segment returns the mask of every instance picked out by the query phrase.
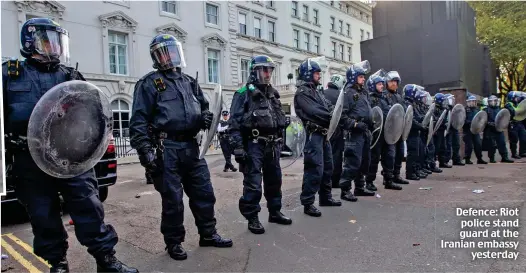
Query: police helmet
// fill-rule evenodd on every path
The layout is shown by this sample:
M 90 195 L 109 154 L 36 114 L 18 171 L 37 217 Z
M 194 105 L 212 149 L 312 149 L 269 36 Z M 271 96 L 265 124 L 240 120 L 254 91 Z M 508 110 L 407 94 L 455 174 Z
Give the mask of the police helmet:
M 303 61 L 300 65 L 298 69 L 299 75 L 299 79 L 306 82 L 310 82 L 315 84 L 317 85 L 320 83 L 321 75 L 319 79 L 315 81 L 313 75 L 314 77 L 314 73 L 322 71 L 320 65 L 315 61 L 308 58 L 307 60 Z
M 416 99 L 426 95 L 423 87 L 419 85 L 413 84 L 408 84 L 404 86 L 403 90 L 404 98 L 406 98 L 412 101 Z
M 273 60 L 269 57 L 265 55 L 259 55 L 254 57 L 253 57 L 250 63 L 249 68 L 250 73 L 248 83 L 253 84 L 271 84 L 272 74 L 275 68 L 275 64 Z
M 386 87 L 387 87 L 389 82 L 392 81 L 396 81 L 399 88 L 399 86 L 400 86 L 402 82 L 401 83 L 401 78 L 398 72 L 396 71 L 389 71 L 386 75 Z
M 498 99 L 495 95 L 491 95 L 488 99 L 487 101 L 489 106 L 492 107 L 496 107 L 498 104 Z
M 508 92 L 507 97 L 507 101 L 509 102 L 513 102 L 517 97 L 517 99 L 521 97 L 518 91 L 512 91 Z
M 447 107 L 448 103 L 446 98 L 444 94 L 440 93 L 437 93 L 435 96 L 434 101 L 435 99 L 435 104 L 441 108 L 444 109 Z
M 159 34 L 153 38 L 150 44 L 150 54 L 153 61 L 153 67 L 162 71 L 169 70 L 177 67 L 181 68 L 186 67 L 186 65 L 181 43 L 173 36 L 169 34 Z
M 469 95 L 467 99 L 466 98 L 466 103 L 468 107 L 474 107 L 476 106 L 476 102 L 477 100 L 475 96 L 473 95 Z
M 449 107 L 453 107 L 455 104 L 456 103 L 455 98 L 453 94 L 452 94 L 449 93 L 444 95 L 446 99 L 447 103 L 447 104 Z
M 38 60 L 45 63 L 48 62 L 62 62 L 68 64 L 69 62 L 69 35 L 68 31 L 52 20 L 47 18 L 33 18 L 26 21 L 21 28 L 21 36 L 20 34 L 21 47 L 20 51 L 22 56 L 26 58 L 31 58 L 34 54 L 38 54 L 42 58 L 38 58 Z
M 346 80 L 344 76 L 339 74 L 336 74 L 331 76 L 329 84 L 333 85 L 335 87 L 339 90 L 340 90 L 345 86 L 346 82 Z
M 353 85 L 357 83 L 357 78 L 362 75 L 364 76 L 369 73 L 371 68 L 368 60 L 366 60 L 362 61 L 362 62 L 354 64 L 350 66 L 346 73 L 347 83 Z
M 228 116 L 229 115 L 229 111 L 225 110 L 222 111 L 222 116 Z
M 371 92 L 382 92 L 384 87 L 385 77 L 385 70 L 381 69 L 369 76 L 369 78 L 367 79 L 366 86 L 368 91 Z M 382 83 L 382 87 L 381 90 L 377 90 L 376 86 L 378 83 Z

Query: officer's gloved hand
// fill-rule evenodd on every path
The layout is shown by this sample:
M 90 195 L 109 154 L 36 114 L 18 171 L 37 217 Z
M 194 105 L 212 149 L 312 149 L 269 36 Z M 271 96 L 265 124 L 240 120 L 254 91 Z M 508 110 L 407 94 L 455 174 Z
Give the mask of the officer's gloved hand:
M 201 128 L 206 130 L 210 128 L 213 118 L 213 113 L 212 113 L 208 110 L 202 112 L 202 126 Z
M 140 162 L 142 166 L 149 170 L 156 170 L 157 168 L 156 164 L 155 163 L 155 156 L 154 152 L 152 148 L 148 146 L 141 148 L 138 152 Z
M 242 147 L 235 148 L 233 153 L 235 157 L 235 161 L 238 163 L 244 163 L 245 159 L 246 159 L 246 155 L 247 155 L 245 151 Z
M 368 130 L 368 125 L 366 123 L 359 121 L 361 122 L 357 122 L 354 127 L 355 130 L 363 132 L 364 131 Z

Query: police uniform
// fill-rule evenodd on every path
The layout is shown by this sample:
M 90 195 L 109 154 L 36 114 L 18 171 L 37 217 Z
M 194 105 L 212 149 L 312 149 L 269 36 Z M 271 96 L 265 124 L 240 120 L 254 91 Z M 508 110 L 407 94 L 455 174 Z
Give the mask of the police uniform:
M 401 137 L 395 145 L 395 157 L 393 173 L 395 177 L 394 178 L 394 183 L 401 184 L 409 184 L 409 182 L 401 178 L 401 169 L 404 156 L 404 142 Z M 400 94 L 395 90 L 391 90 L 387 89 L 387 97 L 391 105 L 397 104 L 397 103 L 403 106 L 405 111 L 407 108 L 405 104 L 404 100 Z
M 513 158 L 519 159 L 524 156 L 526 156 L 526 153 L 524 153 L 524 145 L 526 145 L 526 130 L 523 123 L 514 119 L 516 107 L 517 107 L 518 103 L 510 101 L 508 101 L 504 107 L 510 111 L 511 117 L 508 129 L 509 140 L 511 153 Z M 517 152 L 518 142 L 520 144 L 520 148 Z
M 446 151 L 445 155 L 446 159 L 443 161 L 447 163 L 452 159 L 454 165 L 460 166 L 464 166 L 465 165 L 462 161 L 459 153 L 460 151 L 460 139 L 458 130 L 454 128 L 450 125 L 447 135 L 445 137 Z M 453 106 L 452 105 L 448 105 L 448 111 L 451 112 L 453 108 Z M 448 115 L 446 118 L 450 117 L 449 116 L 449 112 Z
M 447 111 L 443 121 L 439 127 L 436 131 L 433 137 L 434 139 L 434 144 L 436 156 L 438 159 L 440 168 L 451 168 L 451 164 L 448 164 L 449 159 L 447 157 L 447 148 L 446 139 L 444 133 L 447 127 Z M 434 120 L 438 121 L 444 110 L 439 103 L 437 103 L 434 114 Z
M 436 166 L 435 148 L 433 136 L 430 137 L 432 138 L 429 142 L 426 147 L 425 145 L 428 141 L 428 137 L 429 123 L 427 127 L 425 133 L 421 133 L 420 136 L 421 136 L 421 140 L 425 147 L 424 154 L 425 152 L 424 160 L 422 161 L 424 164 L 424 169 L 428 169 L 430 172 L 435 173 L 440 173 L 443 171 Z M 423 103 L 419 103 L 420 105 L 420 112 L 424 114 L 424 116 L 426 115 L 429 110 L 430 106 L 422 102 Z M 436 120 L 433 116 L 433 120 L 435 121 Z
M 224 172 L 226 172 L 230 169 L 231 171 L 236 172 L 237 170 L 234 166 L 231 161 L 231 155 L 233 152 L 230 146 L 230 138 L 228 130 L 228 120 L 222 119 L 221 119 L 218 126 L 218 134 L 221 148 L 225 161 Z M 228 116 L 229 112 L 227 111 L 223 111 L 222 114 L 224 116 Z
M 502 162 L 507 163 L 512 163 L 513 161 L 509 159 L 505 141 L 504 133 L 496 131 L 495 124 L 495 118 L 498 113 L 501 109 L 497 106 L 489 106 L 483 109 L 488 113 L 488 123 L 484 131 L 484 135 L 487 139 L 488 156 L 490 160 L 490 163 L 496 163 L 495 159 L 496 147 L 501 155 Z
M 482 159 L 482 143 L 479 134 L 473 134 L 471 131 L 471 125 L 474 117 L 480 110 L 476 107 L 466 107 L 466 121 L 463 127 L 463 135 L 464 133 L 463 139 L 465 146 L 465 155 L 464 159 L 466 164 L 474 164 L 471 160 L 472 153 L 474 149 L 477 160 L 477 164 L 484 164 L 488 163 Z
M 104 222 L 104 209 L 98 195 L 98 183 L 93 168 L 75 177 L 63 179 L 53 177 L 42 171 L 33 160 L 28 150 L 27 143 L 12 146 L 6 141 L 6 149 L 14 156 L 12 173 L 16 178 L 16 192 L 18 199 L 27 210 L 34 234 L 33 245 L 34 253 L 51 264 L 51 272 L 70 272 L 66 256 L 68 248 L 68 234 L 64 227 L 61 216 L 60 194 L 75 225 L 75 234 L 78 240 L 96 260 L 98 272 L 139 272 L 134 268 L 127 267 L 114 257 L 115 252 L 114 248 L 118 241 L 117 233 L 112 226 Z M 49 89 L 61 83 L 72 80 L 85 80 L 83 76 L 74 69 L 55 62 L 37 61 L 33 55 L 31 46 L 39 36 L 32 36 L 43 27 L 46 31 L 64 31 L 59 25 L 47 18 L 34 18 L 27 21 L 22 27 L 22 55 L 26 57 L 26 61 L 11 60 L 2 64 L 5 133 L 11 136 L 11 140 L 19 140 L 26 137 L 30 115 L 40 99 Z
M 418 108 L 419 108 L 414 98 L 406 96 L 405 98 L 406 106 L 412 105 L 413 109 L 413 119 L 411 128 L 408 137 L 406 141 L 407 148 L 406 171 L 406 179 L 414 180 L 418 180 L 421 178 L 426 178 L 427 174 L 422 171 L 423 168 L 420 163 L 421 155 L 423 151 L 424 146 L 421 139 L 421 134 L 425 134 L 426 130 L 422 123 L 425 113 L 420 112 Z
M 222 238 L 217 234 L 214 207 L 216 200 L 210 178 L 210 173 L 205 159 L 199 159 L 199 148 L 196 137 L 200 130 L 209 128 L 211 119 L 206 119 L 211 115 L 208 110 L 209 104 L 196 80 L 177 69 L 170 68 L 165 70 L 158 69 L 147 74 L 138 81 L 135 86 L 132 115 L 130 121 L 130 145 L 138 151 L 141 164 L 154 170 L 153 176 L 155 189 L 160 193 L 162 201 L 162 210 L 161 229 L 169 254 L 173 259 L 180 260 L 186 259 L 187 255 L 181 245 L 185 238 L 183 190 L 189 198 L 189 205 L 195 220 L 200 237 L 199 246 L 232 247 L 232 240 Z M 150 47 L 157 48 L 161 45 L 178 44 L 177 40 L 171 35 L 158 35 L 152 41 Z M 153 132 L 159 140 L 156 144 L 147 132 L 150 125 Z M 157 148 L 157 157 L 153 158 L 153 148 Z M 154 59 L 154 64 L 158 66 Z
M 332 136 L 330 140 L 333 162 L 333 173 L 331 179 L 333 188 L 339 188 L 339 182 L 342 172 L 343 159 L 343 155 L 345 143 L 343 132 L 341 128 L 337 127 Z M 327 90 L 324 90 L 324 97 L 333 105 L 336 104 L 340 91 L 336 86 L 329 82 Z

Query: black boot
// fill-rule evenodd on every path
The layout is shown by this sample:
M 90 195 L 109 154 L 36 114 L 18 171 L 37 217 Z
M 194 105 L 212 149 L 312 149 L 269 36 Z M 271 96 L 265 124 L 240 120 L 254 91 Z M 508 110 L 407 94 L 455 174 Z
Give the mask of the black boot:
M 514 163 L 514 161 L 509 159 L 507 156 L 505 157 L 503 157 L 501 161 L 503 163 Z
M 236 168 L 232 165 L 231 164 L 230 169 L 232 172 L 237 172 L 238 169 Z
M 406 179 L 411 180 L 416 180 L 416 181 L 420 180 L 420 176 L 419 176 L 415 173 L 410 173 L 408 176 L 406 173 Z
M 97 272 L 115 272 L 138 273 L 139 271 L 135 268 L 129 267 L 120 261 L 115 257 L 113 253 L 109 253 L 111 254 L 107 254 L 102 257 L 96 259 L 97 267 Z
M 434 173 L 429 169 L 427 168 L 423 168 L 422 171 L 429 175 L 430 174 Z
M 65 255 L 60 261 L 53 262 L 49 262 L 51 266 L 50 271 L 52 273 L 65 273 L 69 272 L 69 265 Z
M 360 188 L 355 188 L 354 193 L 355 196 L 375 196 L 375 192 L 369 190 L 364 187 L 358 187 Z
M 288 225 L 292 224 L 292 220 L 290 218 L 286 217 L 279 211 L 271 211 L 273 212 L 269 212 L 269 220 L 268 218 L 269 223 L 275 223 L 283 225 Z
M 400 175 L 395 175 L 393 181 L 394 183 L 399 184 L 409 184 L 409 181 L 407 181 L 401 178 Z
M 264 227 L 262 225 L 259 220 L 258 216 L 251 217 L 253 218 L 248 219 L 248 228 L 252 233 L 257 234 L 263 234 L 265 231 Z
M 316 217 L 320 217 L 322 214 L 314 205 L 310 204 L 311 205 L 305 205 L 304 208 L 304 213 L 310 216 Z
M 342 202 L 338 200 L 334 200 L 332 197 L 326 200 L 320 200 L 319 202 L 319 206 L 341 206 L 342 204 Z
M 468 158 L 465 159 L 465 164 L 469 164 L 470 165 L 474 163 Z
M 204 247 L 210 247 L 210 246 L 219 248 L 223 248 L 232 247 L 233 243 L 231 239 L 223 238 L 218 234 L 216 233 L 210 236 L 201 236 L 199 242 L 199 246 Z
M 443 170 L 437 167 L 435 166 L 437 165 L 433 165 L 430 170 L 435 173 L 442 173 L 443 171 Z
M 463 166 L 467 165 L 465 164 L 460 160 L 456 161 L 453 161 L 453 165 L 459 166 Z
M 353 195 L 351 189 L 344 190 L 342 189 L 341 195 L 341 199 L 344 200 L 352 202 L 355 202 L 359 200 Z
M 448 162 L 444 163 L 440 163 L 439 166 L 441 168 L 452 168 L 452 164 L 451 166 Z
M 373 182 L 366 182 L 366 189 L 370 191 L 377 191 L 377 187 L 375 186 Z
M 517 159 L 521 159 L 521 157 L 515 154 L 511 156 L 513 157 L 511 158 Z
M 518 155 L 522 158 L 526 157 L 526 153 L 521 153 Z
M 487 162 L 482 159 L 478 159 L 477 162 L 477 164 L 488 164 L 488 162 Z
M 495 159 L 494 158 L 490 158 L 490 163 L 497 163 Z
M 416 172 L 418 176 L 422 179 L 428 178 L 427 177 L 427 173 L 422 172 L 424 171 L 418 170 L 416 171 L 418 172 Z
M 402 190 L 402 187 L 394 183 L 394 178 L 390 179 L 385 179 L 384 182 L 384 187 L 385 189 L 396 190 Z
M 187 258 L 187 254 L 185 250 L 182 246 L 181 244 L 173 244 L 168 246 L 167 245 L 166 249 L 170 257 L 175 260 L 186 260 Z

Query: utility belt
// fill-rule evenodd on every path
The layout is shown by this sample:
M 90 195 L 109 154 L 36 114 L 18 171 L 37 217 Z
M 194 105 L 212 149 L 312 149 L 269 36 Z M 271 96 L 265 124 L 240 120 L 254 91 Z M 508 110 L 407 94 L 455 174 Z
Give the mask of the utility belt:
M 283 138 L 281 137 L 276 133 L 270 134 L 262 133 L 257 129 L 252 129 L 248 139 L 253 141 L 253 143 L 264 142 L 267 144 L 273 144 L 283 142 Z
M 159 138 L 165 140 L 169 140 L 179 142 L 186 142 L 195 140 L 195 134 L 170 134 L 162 132 L 162 133 L 159 134 Z
M 21 135 L 16 136 L 10 135 L 6 135 L 5 139 L 6 141 L 5 149 L 11 151 L 12 153 L 25 151 L 29 151 L 27 139 L 27 136 L 19 136 Z
M 305 125 L 305 129 L 310 133 L 318 132 L 322 134 L 323 135 L 327 135 L 328 131 L 328 129 L 324 128 L 321 126 L 309 121 L 307 121 Z

